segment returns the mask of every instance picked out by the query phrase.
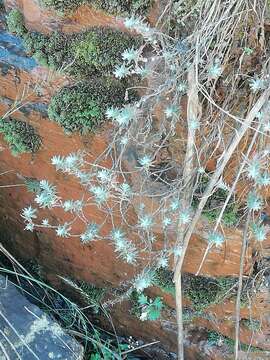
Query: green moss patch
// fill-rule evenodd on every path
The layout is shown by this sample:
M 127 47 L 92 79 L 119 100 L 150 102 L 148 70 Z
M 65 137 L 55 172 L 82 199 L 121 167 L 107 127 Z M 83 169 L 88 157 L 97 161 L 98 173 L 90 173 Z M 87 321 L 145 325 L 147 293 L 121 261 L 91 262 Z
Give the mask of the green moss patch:
M 193 309 L 198 312 L 202 311 L 211 305 L 217 304 L 225 299 L 235 295 L 237 288 L 235 285 L 237 284 L 237 279 L 228 277 L 213 279 L 205 277 L 188 275 L 186 274 L 184 277 L 184 296 L 191 300 Z
M 98 9 L 100 9 L 108 13 L 115 15 L 128 15 L 132 14 L 143 15 L 145 16 L 153 3 L 153 1 L 151 0 L 93 0 L 88 2 L 94 7 Z
M 154 278 L 154 285 L 159 287 L 161 290 L 174 296 L 175 296 L 175 287 L 173 281 L 173 272 L 167 269 L 161 268 L 160 268 L 156 270 Z
M 53 33 L 48 36 L 35 32 L 29 32 L 24 35 L 24 44 L 28 52 L 42 65 L 79 77 L 83 77 L 90 76 L 99 72 L 105 75 L 112 75 L 116 65 L 122 63 L 121 56 L 125 49 L 138 46 L 140 43 L 138 39 L 122 32 L 107 28 L 94 28 L 82 33 L 68 34 L 64 34 L 57 32 Z
M 45 6 L 46 7 L 51 7 L 60 12 L 69 11 L 75 10 L 77 8 L 84 3 L 85 3 L 85 0 L 44 0 L 40 0 L 41 5 Z
M 6 18 L 6 21 L 9 32 L 17 34 L 19 36 L 24 36 L 27 32 L 27 30 L 24 25 L 24 18 L 22 14 L 19 10 L 15 9 L 14 9 L 10 11 Z
M 221 188 L 217 188 L 213 194 L 209 197 L 205 206 L 202 213 L 210 222 L 216 222 L 220 212 L 226 200 L 228 193 L 226 189 Z M 237 226 L 240 222 L 242 214 L 243 213 L 238 204 L 237 205 L 233 196 L 229 201 L 229 202 L 223 214 L 222 221 L 223 224 L 228 227 Z M 192 204 L 196 209 L 198 205 L 208 184 L 209 180 L 208 176 L 202 176 L 195 192 Z
M 13 21 L 8 30 L 15 32 L 23 37 L 24 44 L 29 54 L 35 58 L 40 64 L 73 76 L 83 81 L 71 87 L 65 87 L 58 92 L 52 99 L 48 111 L 49 118 L 57 122 L 64 128 L 67 133 L 71 133 L 75 131 L 85 132 L 95 128 L 105 120 L 105 112 L 108 107 L 117 106 L 121 107 L 125 100 L 126 88 L 129 85 L 124 81 L 119 81 L 111 78 L 116 66 L 122 63 L 122 54 L 127 48 L 138 47 L 142 40 L 138 37 L 132 37 L 125 33 L 108 28 L 95 28 L 81 33 L 65 34 L 54 32 L 48 36 L 37 32 L 29 32 L 22 30 L 17 26 L 13 26 Z M 16 18 L 18 17 L 20 24 L 23 24 L 23 17 L 16 9 Z M 130 93 L 130 100 L 135 99 Z M 9 14 L 10 19 L 15 15 Z
M 105 112 L 108 107 L 115 106 L 120 106 L 124 102 L 125 92 L 125 85 L 121 82 L 109 78 L 91 79 L 91 82 L 82 82 L 70 87 L 64 87 L 57 93 L 53 97 L 49 106 L 48 111 L 49 118 L 57 122 L 64 128 L 66 132 L 71 133 L 75 131 L 79 131 L 82 133 L 92 130 L 103 123 L 105 119 Z
M 87 4 L 93 7 L 104 11 L 110 14 L 117 15 L 129 15 L 134 13 L 138 15 L 145 15 L 153 2 L 153 0 L 64 0 L 41 0 L 41 4 L 47 7 L 52 7 L 59 12 L 63 13 L 68 11 L 69 12 L 74 10 L 83 4 Z
M 76 35 L 72 40 L 71 55 L 76 59 L 73 68 L 74 73 L 83 73 L 86 75 L 94 73 L 97 71 L 108 74 L 112 74 L 112 72 L 118 64 L 122 63 L 122 53 L 128 48 L 133 47 L 137 47 L 140 43 L 139 39 L 124 33 L 107 28 L 96 28 L 84 33 Z
M 26 152 L 37 152 L 40 147 L 42 142 L 40 136 L 36 133 L 34 128 L 29 124 L 23 121 L 12 119 L 1 119 L 0 124 L 0 131 L 4 136 L 4 140 L 8 143 L 11 150 L 14 155 Z
M 41 65 L 79 77 L 91 76 L 98 72 L 104 75 L 112 75 L 116 66 L 122 63 L 122 54 L 127 48 L 138 47 L 141 43 L 141 39 L 120 31 L 105 27 L 96 27 L 81 33 L 67 34 L 56 32 L 47 35 L 36 32 L 32 32 L 27 30 L 24 25 L 24 18 L 18 9 L 13 9 L 7 16 L 7 25 L 9 32 L 14 33 L 23 38 L 24 45 L 29 54 L 35 58 Z

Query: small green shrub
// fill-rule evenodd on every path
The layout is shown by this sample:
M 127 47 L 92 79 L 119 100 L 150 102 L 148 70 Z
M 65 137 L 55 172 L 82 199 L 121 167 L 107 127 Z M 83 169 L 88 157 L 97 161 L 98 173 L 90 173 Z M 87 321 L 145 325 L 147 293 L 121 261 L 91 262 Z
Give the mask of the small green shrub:
M 175 296 L 175 287 L 173 281 L 173 272 L 167 269 L 161 268 L 160 268 L 156 270 L 154 278 L 154 285 L 159 287 L 161 290 L 174 296 Z
M 185 275 L 184 280 L 184 295 L 191 300 L 193 309 L 196 311 L 201 312 L 206 308 L 211 305 L 216 304 L 231 296 L 235 295 L 235 290 L 230 292 L 230 289 L 237 283 L 237 279 L 227 277 L 215 279 L 199 276 Z
M 19 10 L 15 9 L 14 9 L 10 11 L 6 18 L 7 25 L 8 29 L 9 32 L 17 34 L 19 36 L 23 36 L 25 35 L 27 31 L 24 25 L 24 18 L 22 14 Z
M 126 15 L 135 13 L 138 14 L 145 15 L 148 10 L 153 2 L 153 0 L 64 0 L 66 1 L 58 0 L 42 0 L 42 4 L 47 7 L 52 7 L 59 12 L 73 11 L 81 5 L 84 4 L 89 4 L 89 5 L 102 10 L 110 14 L 117 15 Z
M 125 88 L 124 84 L 115 80 L 101 78 L 99 79 L 94 79 L 90 82 L 81 82 L 74 86 L 62 88 L 59 92 L 54 95 L 49 106 L 48 111 L 49 118 L 57 122 L 64 128 L 66 132 L 70 133 L 75 131 L 86 132 L 93 129 L 102 124 L 105 119 L 105 112 L 107 107 L 118 106 L 123 103 L 125 94 Z
M 29 124 L 23 121 L 12 119 L 1 119 L 0 124 L 0 131 L 4 136 L 4 140 L 8 143 L 13 155 L 15 155 L 26 152 L 37 152 L 42 144 L 40 136 L 36 133 L 34 128 Z
M 24 37 L 24 44 L 26 48 L 41 65 L 47 66 L 57 70 L 62 70 L 71 75 L 81 77 L 90 76 L 99 72 L 103 74 L 112 74 L 115 66 L 121 64 L 121 55 L 126 48 L 135 47 L 141 44 L 137 37 L 133 37 L 122 32 L 107 28 L 95 28 L 81 33 L 72 34 L 72 35 L 55 32 L 48 36 L 35 32 L 29 32 Z

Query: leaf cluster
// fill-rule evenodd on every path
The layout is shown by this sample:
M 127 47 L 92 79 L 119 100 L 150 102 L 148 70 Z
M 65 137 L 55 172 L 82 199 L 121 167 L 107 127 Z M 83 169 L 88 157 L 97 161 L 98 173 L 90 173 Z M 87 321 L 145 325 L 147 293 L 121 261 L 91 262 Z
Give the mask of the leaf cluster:
M 137 291 L 133 291 L 132 295 L 131 293 L 132 308 L 131 312 L 137 317 L 141 320 L 143 321 L 147 320 L 154 321 L 158 320 L 160 318 L 162 309 L 164 308 L 164 304 L 161 298 L 159 297 L 154 298 L 156 299 L 152 299 L 148 297 L 142 293 L 138 293 Z
M 148 297 L 143 294 L 140 294 L 138 300 L 139 305 L 142 307 L 142 313 L 141 317 L 144 321 L 144 318 L 151 321 L 154 321 L 159 319 L 161 315 L 161 310 L 163 309 L 164 305 L 161 298 L 157 297 L 153 300 L 149 299 Z

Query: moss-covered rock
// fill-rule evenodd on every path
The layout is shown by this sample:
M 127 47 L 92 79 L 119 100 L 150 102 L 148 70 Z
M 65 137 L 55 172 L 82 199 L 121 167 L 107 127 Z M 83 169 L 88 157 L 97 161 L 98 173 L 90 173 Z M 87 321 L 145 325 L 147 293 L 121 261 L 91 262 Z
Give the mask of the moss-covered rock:
M 112 74 L 116 65 L 121 64 L 121 54 L 128 48 L 139 46 L 140 42 L 138 38 L 131 37 L 131 36 L 122 32 L 107 28 L 94 28 L 82 33 L 70 34 L 64 34 L 57 32 L 53 33 L 48 36 L 35 32 L 29 32 L 24 35 L 24 44 L 28 52 L 42 65 L 47 66 L 56 70 L 60 70 L 74 76 L 81 77 L 90 76 L 99 72 L 104 75 Z
M 49 106 L 48 113 L 50 119 L 55 121 L 58 123 L 69 133 L 76 131 L 85 132 L 92 130 L 103 123 L 105 119 L 105 112 L 108 107 L 115 106 L 120 106 L 123 104 L 125 95 L 125 86 L 123 83 L 110 78 L 95 78 L 88 82 L 84 81 L 70 87 L 64 87 L 57 93 L 53 97 Z
M 146 15 L 148 11 L 153 3 L 153 0 L 90 0 L 89 3 L 94 7 L 98 9 L 100 9 L 108 13 L 116 15 L 120 14 L 125 15 L 135 14 L 140 15 Z
M 9 118 L 11 119 L 0 119 L 0 133 L 4 134 L 4 140 L 8 143 L 11 150 L 14 155 L 26 152 L 36 152 L 40 147 L 42 142 L 40 136 L 36 133 L 34 128 L 29 124 L 25 122 Z
M 146 14 L 154 0 L 64 0 L 66 1 L 58 0 L 41 0 L 41 4 L 47 7 L 52 7 L 59 12 L 73 11 L 81 5 L 83 4 L 87 4 L 96 8 L 104 11 L 110 14 L 117 15 L 128 15 L 134 13 L 140 15 L 146 15 Z
M 111 75 L 116 65 L 122 64 L 122 53 L 128 48 L 140 46 L 140 40 L 122 32 L 107 28 L 95 28 L 80 34 L 76 34 L 71 40 L 70 56 L 75 59 L 71 69 L 71 73 L 88 75 L 96 72 L 97 71 Z
M 200 312 L 204 310 L 211 305 L 217 304 L 225 299 L 235 295 L 237 279 L 229 277 L 226 277 L 214 279 L 201 276 L 196 276 L 185 274 L 184 277 L 184 281 L 183 290 L 184 296 L 191 300 L 193 309 L 198 312 Z

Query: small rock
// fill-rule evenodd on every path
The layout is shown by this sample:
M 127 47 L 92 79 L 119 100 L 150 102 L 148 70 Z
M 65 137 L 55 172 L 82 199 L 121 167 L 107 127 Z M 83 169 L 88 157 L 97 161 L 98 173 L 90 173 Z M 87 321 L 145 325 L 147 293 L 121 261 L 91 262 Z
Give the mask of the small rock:
M 83 360 L 83 347 L 72 337 L 65 332 L 58 323 L 51 318 L 43 311 L 28 301 L 8 279 L 0 275 L 0 360 L 5 360 L 9 357 L 10 359 L 33 360 L 46 360 L 50 359 L 67 360 Z

